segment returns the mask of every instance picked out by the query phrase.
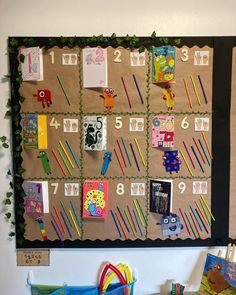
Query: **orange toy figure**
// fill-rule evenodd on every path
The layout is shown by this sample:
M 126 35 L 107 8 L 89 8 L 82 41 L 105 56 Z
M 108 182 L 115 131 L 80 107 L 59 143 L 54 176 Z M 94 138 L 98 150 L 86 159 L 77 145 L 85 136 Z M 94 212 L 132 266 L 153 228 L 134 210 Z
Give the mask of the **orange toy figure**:
M 164 99 L 168 110 L 172 110 L 175 103 L 174 96 L 175 98 L 175 95 L 169 84 L 168 84 L 162 89 L 163 95 L 163 99 Z
M 112 108 L 114 107 L 115 101 L 114 99 L 117 95 L 112 94 L 114 93 L 114 92 L 112 88 L 105 88 L 105 89 L 100 97 L 102 97 L 104 100 L 104 105 L 106 109 L 106 111 L 111 112 Z

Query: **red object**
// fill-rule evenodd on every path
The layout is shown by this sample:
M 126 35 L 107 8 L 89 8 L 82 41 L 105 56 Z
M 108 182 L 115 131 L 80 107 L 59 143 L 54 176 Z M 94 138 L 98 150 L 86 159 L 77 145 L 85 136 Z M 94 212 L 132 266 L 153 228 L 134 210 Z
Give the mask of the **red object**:
M 114 150 L 115 154 L 118 161 L 120 167 L 123 175 L 125 175 L 124 171 L 119 158 L 117 153 L 115 149 Z
M 187 224 L 182 211 L 180 207 L 179 209 L 180 213 L 185 224 L 187 230 L 190 236 L 191 236 L 191 232 L 190 232 Z
M 117 138 L 117 142 L 122 158 L 125 166 L 127 169 L 127 167 L 123 153 L 121 149 L 120 143 L 119 142 Z
M 45 102 L 48 107 L 52 104 L 51 96 L 51 92 L 49 90 L 43 89 L 39 89 L 41 90 L 37 90 L 37 94 L 32 95 L 35 97 L 37 97 L 37 101 L 42 103 L 43 108 L 45 108 Z
M 205 164 L 205 161 L 201 152 L 195 139 L 193 137 L 193 140 L 200 155 L 202 159 L 204 164 Z
M 194 219 L 190 211 L 189 213 L 191 218 L 193 222 L 195 228 L 198 234 L 199 238 L 201 238 L 200 233 L 198 229 Z

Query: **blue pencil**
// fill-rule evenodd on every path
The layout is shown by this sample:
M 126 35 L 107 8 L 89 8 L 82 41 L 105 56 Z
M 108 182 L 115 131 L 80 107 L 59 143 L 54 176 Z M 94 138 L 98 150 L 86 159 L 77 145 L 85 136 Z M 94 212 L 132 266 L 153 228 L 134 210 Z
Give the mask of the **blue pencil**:
M 190 209 L 192 212 L 195 219 L 196 220 L 201 231 L 203 231 L 203 230 L 198 219 L 197 218 L 192 207 L 190 206 L 192 205 L 189 205 Z
M 66 143 L 69 149 L 76 164 L 80 171 L 80 169 L 81 169 L 78 161 L 75 155 L 71 146 L 67 140 L 66 139 Z
M 63 220 L 67 230 L 70 237 L 71 239 L 72 237 L 72 235 L 66 221 L 64 215 L 62 211 L 60 211 L 60 214 Z
M 205 157 L 207 161 L 209 166 L 211 166 L 211 164 L 208 158 L 202 143 L 200 139 L 198 139 L 198 141 L 201 147 Z
M 138 219 L 137 216 L 135 209 L 133 209 L 133 213 L 135 217 L 137 223 L 141 236 L 143 236 L 143 233 Z
M 204 173 L 204 171 L 202 166 L 200 162 L 198 157 L 197 156 L 196 152 L 193 146 L 191 146 L 191 148 L 198 163 L 203 173 Z
M 77 222 L 79 227 L 81 228 L 81 224 L 76 213 L 75 207 L 72 201 L 70 201 L 71 207 L 75 216 Z
M 61 242 L 62 245 L 64 246 L 63 240 L 62 240 L 58 231 L 53 221 L 51 219 L 51 223 L 58 237 Z
M 124 141 L 122 137 L 121 138 L 121 139 L 123 146 L 125 150 L 126 155 L 129 162 L 129 165 L 132 166 L 131 163 L 127 148 Z
M 129 227 L 127 225 L 127 223 L 126 223 L 124 218 L 118 206 L 116 207 L 124 224 L 128 232 L 130 233 Z
M 143 98 L 138 85 L 135 75 L 133 73 L 133 78 L 137 89 L 141 100 L 141 103 L 144 104 Z
M 120 237 L 122 237 L 121 233 L 116 220 L 114 214 L 112 210 L 110 210 L 112 217 L 118 232 Z
M 208 235 L 209 233 L 200 215 L 197 209 L 195 207 L 195 210 L 198 216 L 201 221 L 202 224 L 204 228 Z

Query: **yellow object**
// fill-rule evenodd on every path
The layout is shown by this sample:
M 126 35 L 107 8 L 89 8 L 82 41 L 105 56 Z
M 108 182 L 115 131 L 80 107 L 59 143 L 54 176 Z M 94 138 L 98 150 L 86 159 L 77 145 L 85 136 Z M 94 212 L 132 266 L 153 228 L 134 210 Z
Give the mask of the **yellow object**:
M 189 171 L 191 176 L 193 177 L 194 176 L 190 167 L 181 149 L 180 152 L 180 153 Z
M 183 79 L 185 87 L 185 88 L 187 95 L 190 107 L 191 108 L 192 108 L 192 104 L 191 99 L 188 88 L 187 84 L 185 79 Z
M 69 208 L 69 213 L 71 217 L 73 224 L 79 237 L 81 237 L 81 235 L 79 231 L 78 227 L 76 223 L 73 215 L 70 209 Z
M 63 155 L 60 149 L 59 148 L 58 146 L 57 150 L 63 162 L 66 167 L 67 170 L 70 175 L 71 177 L 72 175 L 72 173 Z
M 190 76 L 190 77 L 194 90 L 195 93 L 198 101 L 198 104 L 201 105 L 201 103 L 198 92 L 197 91 L 197 90 L 194 80 L 192 76 Z
M 136 210 L 138 214 L 139 219 L 142 225 L 143 227 L 144 225 L 144 223 L 142 218 L 138 207 L 136 203 L 136 200 L 133 200 L 133 202 L 135 206 Z
M 69 162 L 72 168 L 74 168 L 74 165 L 71 160 L 68 154 L 63 145 L 61 141 L 59 141 L 59 143 L 61 147 Z
M 135 143 L 139 153 L 141 159 L 144 166 L 146 166 L 146 163 L 145 162 L 142 154 L 137 140 L 138 139 L 134 138 Z
M 215 221 L 215 219 L 210 209 L 203 196 L 201 194 L 201 197 L 203 201 L 203 202 L 207 209 L 213 220 Z
M 132 282 L 133 280 L 131 271 L 129 267 L 130 266 L 128 266 L 124 264 L 118 264 L 116 267 L 118 270 L 123 272 L 125 276 L 127 284 L 133 283 Z M 106 292 L 107 289 L 112 281 L 117 275 L 113 272 L 109 272 L 109 273 L 105 279 L 104 284 L 102 291 L 105 292 Z
M 171 89 L 172 88 L 164 89 L 166 88 L 162 89 L 163 97 L 165 101 L 166 107 L 167 105 L 168 110 L 173 108 L 174 104 L 175 106 L 174 94 Z
M 205 143 L 209 154 L 211 158 L 212 159 L 213 159 L 209 146 L 205 136 L 203 132 L 201 132 L 202 134 L 203 139 Z
M 44 149 L 44 150 L 48 148 L 47 131 L 47 116 L 45 115 L 38 115 L 38 149 Z

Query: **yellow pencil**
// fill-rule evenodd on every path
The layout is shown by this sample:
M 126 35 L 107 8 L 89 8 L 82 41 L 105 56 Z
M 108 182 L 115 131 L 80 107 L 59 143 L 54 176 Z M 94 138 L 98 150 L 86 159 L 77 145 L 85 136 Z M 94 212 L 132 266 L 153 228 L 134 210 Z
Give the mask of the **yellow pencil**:
M 205 198 L 201 195 L 201 197 L 209 213 L 214 221 L 215 221 L 215 219 L 207 203 L 206 202 Z
M 69 208 L 69 213 L 73 222 L 74 226 L 79 237 L 81 237 L 81 235 L 78 228 L 73 215 L 71 210 Z
M 194 176 L 190 167 L 184 155 L 182 150 L 180 150 L 180 153 L 189 171 L 191 176 Z
M 193 78 L 191 75 L 190 77 L 194 90 L 196 96 L 198 101 L 198 104 L 201 105 L 201 103 L 197 89 Z
M 201 132 L 203 139 L 207 148 L 207 150 L 209 154 L 209 155 L 211 158 L 212 159 L 213 159 L 212 154 L 211 154 L 209 146 L 205 136 L 203 132 Z
M 71 177 L 72 175 L 72 173 L 63 155 L 59 147 L 58 146 L 57 150 L 63 162 L 67 169 L 69 174 L 70 174 Z
M 133 200 L 133 202 L 135 206 L 136 210 L 138 214 L 139 219 L 142 225 L 143 227 L 144 225 L 144 223 L 142 218 L 138 207 L 136 203 L 136 200 Z
M 185 87 L 185 88 L 187 95 L 190 107 L 191 108 L 192 108 L 192 104 L 190 94 L 189 93 L 187 84 L 185 79 L 183 79 Z
M 72 168 L 74 168 L 74 165 L 71 160 L 68 154 L 63 145 L 61 141 L 59 141 L 59 143 L 61 147 L 69 162 Z
M 144 159 L 139 146 L 138 142 L 136 138 L 134 138 L 135 143 L 139 153 L 141 159 L 144 166 L 146 166 Z

